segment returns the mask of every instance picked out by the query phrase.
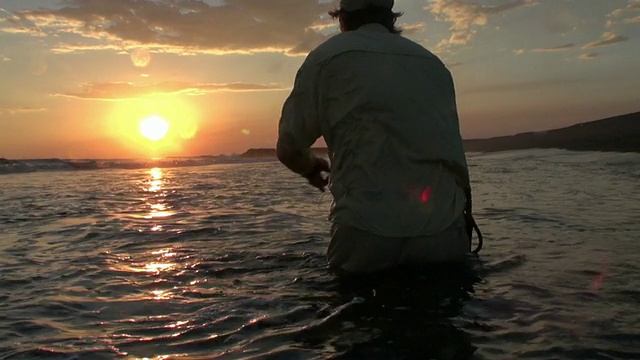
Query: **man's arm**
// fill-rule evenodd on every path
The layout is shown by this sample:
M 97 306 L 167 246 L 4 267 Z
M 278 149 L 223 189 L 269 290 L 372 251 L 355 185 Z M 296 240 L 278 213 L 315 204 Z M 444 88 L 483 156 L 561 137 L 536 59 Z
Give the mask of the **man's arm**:
M 291 137 L 285 135 L 279 139 L 276 153 L 280 161 L 291 170 L 299 174 L 308 180 L 309 184 L 324 192 L 325 188 L 328 184 L 328 178 L 323 177 L 322 172 L 330 172 L 330 165 L 327 160 L 314 156 L 309 149 L 298 150 L 294 147 L 290 147 L 293 141 Z
M 278 139 L 276 149 L 278 159 L 289 169 L 308 179 L 311 185 L 323 190 L 327 180 L 322 180 L 320 172 L 329 170 L 329 165 L 326 160 L 315 157 L 310 150 L 311 145 L 322 135 L 316 111 L 315 84 L 313 79 L 314 73 L 305 62 L 297 74 L 293 90 L 285 102 L 283 107 L 278 129 Z
M 290 133 L 285 133 L 280 135 L 277 142 L 276 153 L 279 161 L 292 171 L 301 175 L 305 176 L 313 171 L 316 161 L 309 148 L 300 148 L 296 145 L 294 136 Z

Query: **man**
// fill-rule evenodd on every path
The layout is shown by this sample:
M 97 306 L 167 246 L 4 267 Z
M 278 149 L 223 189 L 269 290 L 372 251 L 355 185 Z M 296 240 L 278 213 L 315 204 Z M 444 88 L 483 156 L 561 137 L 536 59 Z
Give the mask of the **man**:
M 421 46 L 399 35 L 394 23 L 401 14 L 393 12 L 393 0 L 341 0 L 340 8 L 329 13 L 340 22 L 341 33 L 328 40 L 309 54 L 297 74 L 293 90 L 284 104 L 280 121 L 277 154 L 280 161 L 290 169 L 306 178 L 311 185 L 323 191 L 328 183 L 321 173 L 330 172 L 329 189 L 334 197 L 329 218 L 333 222 L 328 253 L 329 268 L 346 273 L 370 273 L 400 266 L 460 261 L 465 258 L 470 249 L 471 226 L 469 176 L 459 128 L 453 81 L 450 73 L 436 56 Z M 331 168 L 326 160 L 313 156 L 309 149 L 321 135 L 328 146 Z

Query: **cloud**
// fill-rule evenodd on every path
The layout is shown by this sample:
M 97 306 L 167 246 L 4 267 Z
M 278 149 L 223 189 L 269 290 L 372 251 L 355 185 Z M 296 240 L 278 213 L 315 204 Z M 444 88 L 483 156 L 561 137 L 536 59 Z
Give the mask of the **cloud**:
M 600 40 L 595 41 L 585 44 L 582 49 L 589 49 L 594 48 L 611 45 L 628 40 L 629 38 L 625 36 L 617 34 L 613 32 L 605 32 L 602 36 Z
M 47 109 L 41 108 L 19 107 L 15 108 L 0 108 L 0 115 L 15 115 L 46 111 L 45 110 Z
M 575 44 L 569 43 L 570 44 L 566 44 L 552 47 L 540 48 L 533 49 L 530 51 L 535 52 L 550 52 L 561 51 L 569 49 L 575 47 Z
M 640 15 L 636 13 L 640 12 L 640 0 L 629 0 L 628 4 L 624 7 L 613 10 L 607 17 L 610 19 L 607 22 L 607 29 L 609 29 L 618 22 L 618 17 L 625 24 L 629 24 L 640 23 Z
M 400 27 L 402 30 L 404 35 L 407 35 L 420 33 L 424 32 L 424 31 L 426 27 L 426 23 L 424 22 L 417 22 L 413 23 L 405 23 Z
M 594 59 L 599 54 L 595 53 L 586 53 L 579 56 L 579 59 L 587 60 Z
M 116 44 L 122 48 L 145 45 L 149 49 L 161 49 L 166 52 L 189 53 L 211 52 L 220 53 L 239 53 L 278 52 L 294 55 L 305 53 L 327 38 L 319 29 L 326 21 L 321 16 L 330 8 L 328 4 L 312 0 L 227 0 L 216 5 L 211 5 L 199 0 L 111 0 L 107 1 L 87 0 L 67 0 L 61 9 L 43 9 L 17 12 L 4 19 L 0 31 L 50 37 L 60 42 L 56 47 L 57 52 L 101 49 L 103 45 L 108 48 Z
M 82 85 L 83 91 L 76 93 L 63 93 L 55 95 L 70 98 L 92 100 L 122 100 L 142 97 L 144 96 L 162 94 L 179 94 L 196 96 L 214 92 L 242 92 L 265 91 L 276 91 L 287 90 L 290 88 L 277 84 L 249 84 L 245 83 L 195 84 L 191 84 L 180 82 L 164 82 L 155 84 L 139 85 L 122 82 L 110 83 L 88 84 Z
M 8 56 L 2 55 L 0 53 L 0 61 L 5 62 L 11 61 L 11 58 L 7 57 Z
M 437 19 L 451 23 L 450 29 L 452 34 L 449 39 L 442 40 L 437 48 L 444 49 L 454 45 L 462 45 L 466 44 L 472 39 L 476 32 L 476 28 L 487 25 L 489 17 L 523 6 L 529 6 L 537 4 L 537 0 L 521 0 L 503 1 L 498 5 L 484 5 L 474 2 L 463 0 L 432 0 L 427 7 Z
M 557 46 L 541 48 L 537 48 L 529 50 L 525 49 L 516 49 L 512 51 L 516 55 L 521 55 L 527 52 L 554 52 L 567 50 L 575 47 L 575 44 L 571 43 L 567 43 L 569 44 L 565 44 Z

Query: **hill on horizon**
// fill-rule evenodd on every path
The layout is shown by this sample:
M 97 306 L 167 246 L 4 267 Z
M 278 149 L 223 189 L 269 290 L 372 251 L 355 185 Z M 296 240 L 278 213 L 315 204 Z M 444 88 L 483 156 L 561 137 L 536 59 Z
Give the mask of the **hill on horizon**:
M 513 135 L 479 139 L 472 139 L 462 140 L 466 152 L 490 152 L 536 148 L 554 148 L 579 151 L 640 152 L 640 112 L 630 113 L 587 122 L 556 129 L 532 132 L 520 133 Z M 253 148 L 240 155 L 244 157 L 275 157 L 275 148 Z M 327 148 L 311 148 L 315 154 L 326 154 Z

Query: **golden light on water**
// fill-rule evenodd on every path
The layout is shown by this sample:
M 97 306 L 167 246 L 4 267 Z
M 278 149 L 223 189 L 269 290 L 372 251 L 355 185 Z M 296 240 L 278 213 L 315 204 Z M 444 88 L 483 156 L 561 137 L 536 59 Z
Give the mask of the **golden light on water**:
M 144 218 L 149 219 L 153 219 L 170 217 L 171 216 L 175 214 L 172 212 L 166 211 L 168 212 L 160 212 L 154 211 Z
M 176 264 L 172 263 L 148 263 L 150 264 L 145 264 L 144 268 L 140 269 L 139 273 L 140 272 L 160 273 L 161 272 L 170 270 L 174 268 L 175 268 Z
M 173 297 L 171 293 L 169 291 L 163 290 L 155 290 L 151 291 L 153 301 L 154 300 L 168 300 L 172 298 Z
M 133 263 L 116 265 L 111 267 L 112 270 L 122 271 L 130 273 L 145 273 L 157 275 L 166 272 L 176 269 L 180 265 L 172 262 L 163 262 L 153 261 L 148 263 Z
M 160 190 L 161 190 L 162 181 L 160 180 L 154 180 L 149 183 L 149 187 L 147 190 L 147 191 L 152 192 L 157 192 Z
M 163 173 L 161 168 L 153 168 L 149 170 L 149 174 L 151 175 L 153 179 L 157 180 L 161 180 L 163 176 Z
M 151 252 L 146 254 L 146 260 L 135 261 L 131 256 L 127 256 L 119 258 L 116 265 L 110 267 L 112 270 L 123 271 L 131 273 L 145 273 L 157 275 L 177 269 L 185 266 L 176 262 L 175 258 L 177 255 L 172 247 Z
M 150 192 L 155 193 L 156 193 L 162 190 L 163 180 L 163 174 L 162 169 L 158 168 L 152 168 L 149 172 L 151 179 L 148 183 L 148 187 L 143 190 Z
M 163 272 L 170 271 L 175 269 L 180 265 L 174 262 L 168 261 L 171 257 L 172 258 L 178 255 L 174 252 L 172 248 L 163 249 L 151 252 L 151 256 L 152 254 L 156 260 L 139 264 L 131 264 L 125 267 L 125 269 L 131 272 L 140 273 L 148 273 L 159 274 Z
M 153 198 L 146 202 L 150 209 L 150 212 L 143 217 L 146 219 L 166 218 L 175 215 L 175 212 L 171 211 L 168 205 Z M 151 178 L 145 185 L 144 191 L 157 194 L 158 195 L 162 195 L 164 183 L 164 171 L 160 168 L 153 168 L 148 171 Z M 163 226 L 155 224 L 152 227 L 152 231 L 160 231 Z
M 177 255 L 175 252 L 172 252 L 172 249 L 164 249 L 160 250 L 152 252 L 153 255 L 160 255 L 164 258 L 171 257 L 173 257 Z
M 167 209 L 166 205 L 162 204 L 155 204 L 151 205 L 152 211 L 144 218 L 147 219 L 166 218 L 174 215 L 175 213 L 165 209 Z
M 178 321 L 176 322 L 165 326 L 165 328 L 178 328 L 182 327 L 190 322 L 187 320 L 184 321 Z
M 156 141 L 163 139 L 167 134 L 170 128 L 170 126 L 167 120 L 157 115 L 153 115 L 142 120 L 139 127 L 140 133 L 149 140 Z

